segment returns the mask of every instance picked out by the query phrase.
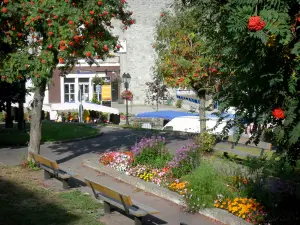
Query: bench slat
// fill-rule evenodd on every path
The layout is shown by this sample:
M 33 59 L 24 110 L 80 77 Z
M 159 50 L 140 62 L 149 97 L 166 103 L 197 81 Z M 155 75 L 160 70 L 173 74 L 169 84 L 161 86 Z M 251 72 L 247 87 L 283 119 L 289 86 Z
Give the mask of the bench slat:
M 115 191 L 112 189 L 108 187 L 101 185 L 100 184 L 85 178 L 85 183 L 91 188 L 107 196 L 112 198 L 113 199 L 117 200 L 118 202 L 122 203 L 122 200 L 126 205 L 131 206 L 132 206 L 132 202 L 130 196 L 123 194 L 119 192 Z
M 57 176 L 63 179 L 68 179 L 72 176 L 66 172 L 62 170 L 58 170 L 56 171 L 51 168 L 48 167 L 42 164 L 41 163 L 40 168 L 41 168 L 51 173 L 52 174 L 56 174 L 57 172 Z
M 123 205 L 119 202 L 114 199 L 111 198 L 111 197 L 103 195 L 104 194 L 98 194 L 98 197 L 105 202 L 106 202 L 124 211 L 125 211 L 125 209 Z M 137 217 L 141 217 L 145 216 L 150 213 L 143 210 L 133 206 L 129 206 L 128 209 L 130 215 L 133 215 Z
M 51 160 L 43 156 L 41 156 L 32 152 L 29 152 L 30 157 L 34 159 L 35 162 L 39 164 L 43 164 L 50 168 L 55 168 L 53 169 L 59 170 L 59 167 L 56 161 Z
M 161 213 L 157 210 L 151 207 L 135 201 L 131 201 L 133 202 L 133 206 L 136 206 L 145 211 L 149 214 L 157 214 Z

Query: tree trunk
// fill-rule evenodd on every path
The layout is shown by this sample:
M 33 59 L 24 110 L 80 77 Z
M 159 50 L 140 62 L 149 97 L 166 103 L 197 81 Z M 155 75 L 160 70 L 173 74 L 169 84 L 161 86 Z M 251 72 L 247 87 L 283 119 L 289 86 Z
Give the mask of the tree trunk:
M 20 100 L 18 103 L 19 108 L 18 113 L 18 129 L 21 130 L 25 129 L 24 116 L 24 106 L 23 101 Z
M 206 112 L 205 103 L 205 95 L 201 96 L 200 97 L 199 111 L 200 123 L 200 133 L 202 133 L 206 131 L 206 119 L 205 110 Z
M 12 116 L 11 107 L 11 101 L 9 100 L 7 101 L 6 102 L 6 113 L 5 124 L 5 128 L 13 128 Z
M 29 143 L 28 152 L 33 152 L 39 154 L 40 152 L 41 133 L 42 123 L 42 109 L 45 92 L 46 83 L 44 82 L 37 87 L 35 87 L 35 90 L 33 99 L 31 115 L 30 126 L 30 139 Z

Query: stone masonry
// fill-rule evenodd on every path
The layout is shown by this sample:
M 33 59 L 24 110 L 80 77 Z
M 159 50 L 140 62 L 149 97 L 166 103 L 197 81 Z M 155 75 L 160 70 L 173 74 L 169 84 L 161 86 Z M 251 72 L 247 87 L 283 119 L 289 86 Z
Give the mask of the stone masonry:
M 129 6 L 129 10 L 133 12 L 133 18 L 136 20 L 136 24 L 132 25 L 127 31 L 119 30 L 120 24 L 115 23 L 114 33 L 120 36 L 119 41 L 126 41 L 126 53 L 119 53 L 121 66 L 120 71 L 120 77 L 125 72 L 132 76 L 129 88 L 133 93 L 134 97 L 133 104 L 144 104 L 145 98 L 145 90 L 146 86 L 144 82 L 151 81 L 154 63 L 156 58 L 155 51 L 152 46 L 154 42 L 155 32 L 155 27 L 162 11 L 171 7 L 172 0 L 127 0 Z M 123 83 L 121 86 L 121 91 L 125 90 Z

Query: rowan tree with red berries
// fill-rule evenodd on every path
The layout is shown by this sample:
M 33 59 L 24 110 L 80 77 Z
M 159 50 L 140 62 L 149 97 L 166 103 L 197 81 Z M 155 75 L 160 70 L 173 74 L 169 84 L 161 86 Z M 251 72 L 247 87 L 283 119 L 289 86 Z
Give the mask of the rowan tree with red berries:
M 236 138 L 245 130 L 245 124 L 253 123 L 255 128 L 251 141 L 257 142 L 261 139 L 263 132 L 267 130 L 273 134 L 272 143 L 277 146 L 278 151 L 284 153 L 292 163 L 300 158 L 300 39 L 300 0 L 281 1 L 235 0 L 231 1 L 223 0 L 209 0 L 205 1 L 197 0 L 179 0 L 182 13 L 192 14 L 196 21 L 199 33 L 208 45 L 214 47 L 207 49 L 209 55 L 222 63 L 223 73 L 221 79 L 223 83 L 219 91 L 215 96 L 219 101 L 220 110 L 224 110 L 230 107 L 236 107 L 236 117 L 234 123 L 229 124 L 237 127 L 239 132 Z
M 166 84 L 170 87 L 183 88 L 188 88 L 193 90 L 200 100 L 199 110 L 200 114 L 200 122 L 201 132 L 205 131 L 206 127 L 205 115 L 206 107 L 206 101 L 207 95 L 215 93 L 218 89 L 219 81 L 222 74 L 222 64 L 214 60 L 214 58 L 207 54 L 207 46 L 198 32 L 197 23 L 196 19 L 190 14 L 186 12 L 182 13 L 178 12 L 175 14 L 165 12 L 162 13 L 156 29 L 157 34 L 155 42 L 153 46 L 158 54 L 158 59 L 156 63 L 156 74 L 161 77 Z
M 29 151 L 40 153 L 41 129 L 41 116 L 42 108 L 46 86 L 51 82 L 53 71 L 60 63 L 61 75 L 65 75 L 80 58 L 101 59 L 105 60 L 109 55 L 111 51 L 120 49 L 120 45 L 117 37 L 112 34 L 112 20 L 122 20 L 124 30 L 136 21 L 131 19 L 132 12 L 126 10 L 127 4 L 125 0 L 92 0 L 88 1 L 78 0 L 67 0 L 63 1 L 49 0 L 38 0 L 26 1 L 16 0 L 12 1 L 8 0 L 0 0 L 0 31 L 1 35 L 0 40 L 1 47 L 0 54 L 0 71 L 2 80 L 8 82 L 13 82 L 22 79 L 26 80 L 30 79 L 34 86 L 34 97 L 32 106 Z

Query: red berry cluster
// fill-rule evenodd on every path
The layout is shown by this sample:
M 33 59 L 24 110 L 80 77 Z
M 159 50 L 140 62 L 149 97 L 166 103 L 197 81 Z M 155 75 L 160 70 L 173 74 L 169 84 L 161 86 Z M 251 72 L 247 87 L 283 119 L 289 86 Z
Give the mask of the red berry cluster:
M 258 16 L 253 16 L 249 18 L 248 25 L 248 29 L 252 31 L 257 31 L 262 30 L 265 26 L 266 25 L 265 21 L 261 20 L 262 19 Z
M 273 117 L 275 117 L 277 119 L 284 119 L 285 117 L 285 116 L 284 112 L 282 108 L 275 108 L 272 112 Z

